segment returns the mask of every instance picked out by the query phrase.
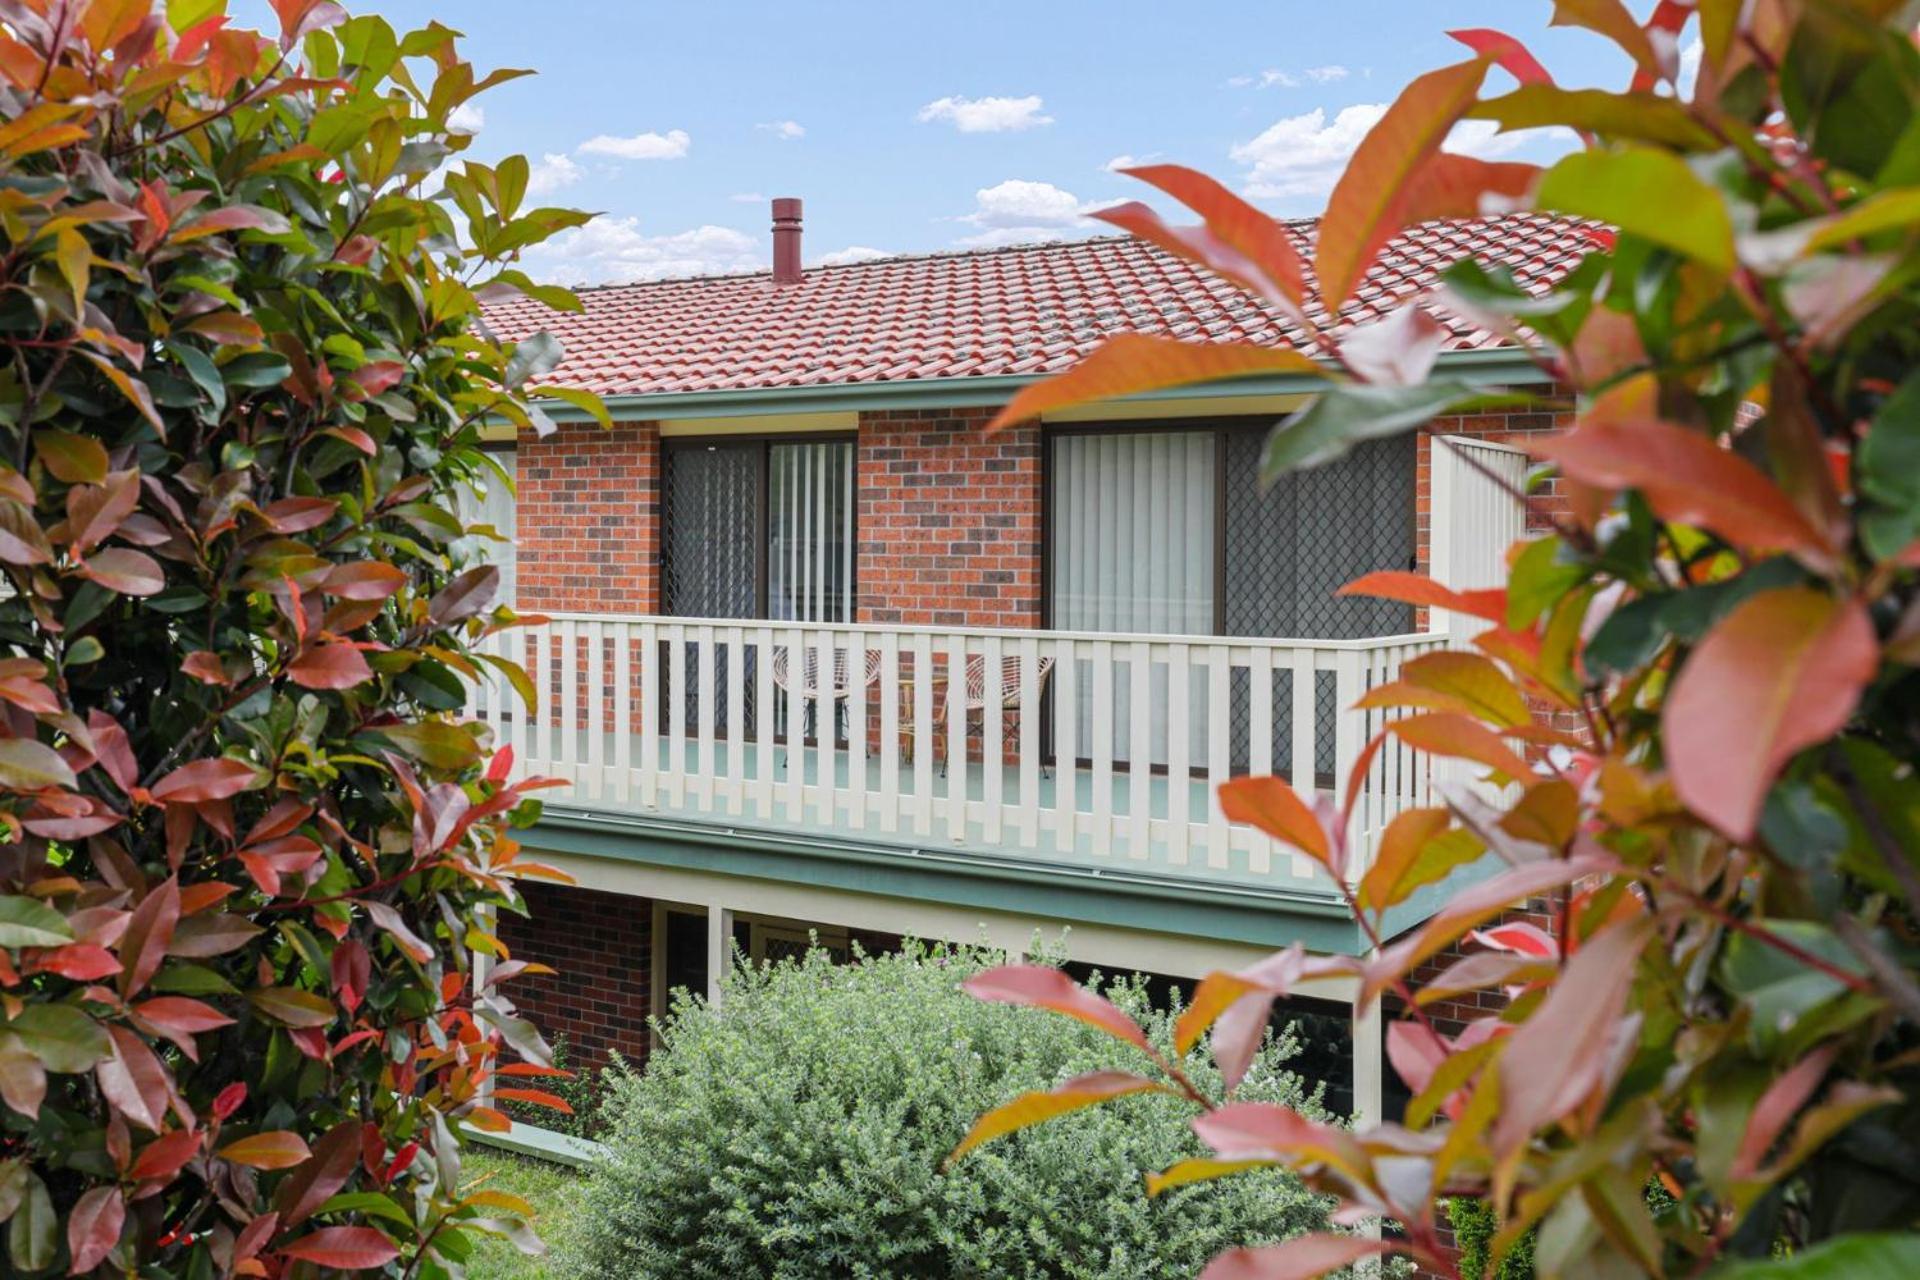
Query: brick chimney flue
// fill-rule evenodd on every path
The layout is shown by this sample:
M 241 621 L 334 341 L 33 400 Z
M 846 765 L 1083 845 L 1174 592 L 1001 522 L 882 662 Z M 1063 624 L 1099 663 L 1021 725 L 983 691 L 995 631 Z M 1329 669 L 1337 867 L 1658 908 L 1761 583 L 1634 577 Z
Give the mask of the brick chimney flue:
M 801 254 L 802 220 L 802 201 L 798 198 L 775 198 L 772 203 L 773 267 L 773 282 L 777 284 L 797 283 L 802 279 Z

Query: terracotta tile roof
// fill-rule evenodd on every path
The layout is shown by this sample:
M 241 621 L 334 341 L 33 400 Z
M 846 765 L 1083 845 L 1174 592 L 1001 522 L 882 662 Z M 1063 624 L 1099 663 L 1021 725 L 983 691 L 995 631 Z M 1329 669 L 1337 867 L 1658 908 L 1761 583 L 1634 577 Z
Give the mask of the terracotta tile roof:
M 1129 236 L 982 251 L 899 257 L 810 269 L 798 284 L 774 285 L 768 273 L 669 280 L 582 290 L 583 313 L 563 314 L 526 300 L 489 306 L 488 319 L 503 338 L 518 338 L 545 327 L 562 341 L 567 355 L 554 380 L 609 395 L 765 389 L 1048 373 L 1068 367 L 1112 333 L 1131 332 L 1279 345 L 1297 340 L 1298 329 L 1279 312 L 1219 277 Z M 1426 223 L 1392 241 L 1340 318 L 1342 326 L 1375 320 L 1402 298 L 1434 286 L 1442 270 L 1465 256 L 1508 268 L 1523 285 L 1538 291 L 1569 271 L 1594 244 L 1591 225 L 1533 213 Z M 1497 336 L 1465 320 L 1447 317 L 1449 350 L 1498 346 Z M 1286 224 L 1307 257 L 1317 223 L 1307 220 Z

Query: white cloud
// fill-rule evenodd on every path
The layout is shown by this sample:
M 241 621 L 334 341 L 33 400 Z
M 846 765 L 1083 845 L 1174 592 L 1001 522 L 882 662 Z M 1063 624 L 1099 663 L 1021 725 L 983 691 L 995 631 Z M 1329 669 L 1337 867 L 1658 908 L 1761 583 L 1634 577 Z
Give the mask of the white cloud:
M 760 123 L 755 128 L 774 134 L 780 140 L 796 140 L 805 136 L 806 130 L 798 121 L 788 120 Z
M 1112 173 L 1118 173 L 1124 170 L 1139 167 L 1153 162 L 1159 159 L 1159 153 L 1150 153 L 1140 156 L 1123 154 L 1113 157 L 1101 167 L 1106 171 Z
M 729 200 L 735 203 L 750 204 L 763 204 L 768 203 L 768 197 L 758 192 L 743 192 L 730 195 Z
M 845 265 L 895 256 L 886 250 L 860 245 L 854 245 L 817 256 L 813 260 L 813 265 L 826 266 Z
M 577 149 L 580 153 L 610 156 L 628 160 L 678 159 L 686 155 L 690 146 L 690 137 L 684 130 L 674 129 L 664 134 L 647 132 L 625 137 L 606 135 L 598 135 L 581 144 Z
M 916 114 L 920 122 L 949 121 L 963 133 L 1017 131 L 1053 123 L 1053 118 L 1042 114 L 1043 100 L 1038 94 L 1022 97 L 987 97 L 976 99 L 948 96 L 929 103 Z
M 545 153 L 539 162 L 531 166 L 527 187 L 528 194 L 541 195 L 550 193 L 572 185 L 582 177 L 585 171 L 565 153 Z
M 485 120 L 484 108 L 468 101 L 459 105 L 448 115 L 446 128 L 452 133 L 471 135 L 478 134 L 484 126 Z
M 977 190 L 974 210 L 955 219 L 980 229 L 956 242 L 966 247 L 994 247 L 1009 244 L 1056 240 L 1082 234 L 1091 226 L 1085 214 L 1112 201 L 1088 205 L 1072 193 L 1050 183 L 1010 178 L 992 187 Z
M 1287 88 L 1300 88 L 1307 84 L 1324 85 L 1346 79 L 1352 73 L 1345 65 L 1325 64 L 1294 72 L 1277 69 L 1266 69 L 1255 75 L 1237 75 L 1226 81 L 1230 87 Z
M 1349 105 L 1329 119 L 1322 108 L 1278 120 L 1258 136 L 1231 149 L 1231 158 L 1249 168 L 1243 183 L 1246 194 L 1255 199 L 1288 202 L 1301 212 L 1319 212 L 1319 201 L 1332 190 L 1349 157 L 1387 108 L 1383 103 Z M 1525 130 L 1502 134 L 1491 121 L 1463 121 L 1450 132 L 1445 149 L 1486 159 L 1502 158 L 1534 143 L 1569 144 L 1573 135 L 1561 129 Z
M 629 282 L 680 276 L 763 270 L 767 260 L 757 239 L 735 229 L 713 225 L 665 235 L 646 235 L 635 217 L 601 217 L 581 227 L 570 229 L 525 253 L 529 273 L 536 278 L 570 285 Z

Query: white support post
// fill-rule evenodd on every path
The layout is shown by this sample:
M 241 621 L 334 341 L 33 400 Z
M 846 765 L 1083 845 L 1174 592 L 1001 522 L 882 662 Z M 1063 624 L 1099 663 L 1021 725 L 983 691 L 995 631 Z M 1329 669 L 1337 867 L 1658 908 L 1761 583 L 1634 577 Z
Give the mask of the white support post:
M 1384 1122 L 1384 1054 L 1382 1002 L 1377 997 L 1365 1012 L 1354 1006 L 1352 1022 L 1352 1067 L 1353 1117 L 1356 1128 L 1363 1128 Z
M 707 910 L 708 937 L 707 948 L 708 1002 L 716 1007 L 721 1004 L 724 978 L 732 961 L 732 941 L 734 922 L 734 911 L 718 904 L 709 904 Z

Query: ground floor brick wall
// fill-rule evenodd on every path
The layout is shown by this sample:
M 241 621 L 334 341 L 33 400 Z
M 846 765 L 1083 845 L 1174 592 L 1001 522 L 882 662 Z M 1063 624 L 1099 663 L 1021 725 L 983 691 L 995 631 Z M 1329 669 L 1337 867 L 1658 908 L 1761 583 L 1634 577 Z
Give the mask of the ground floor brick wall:
M 552 966 L 555 975 L 520 975 L 504 987 L 508 997 L 551 1039 L 564 1035 L 568 1046 L 570 1067 L 598 1069 L 614 1050 L 636 1065 L 647 1057 L 651 983 L 651 900 L 567 886 L 528 882 L 522 886 L 530 916 L 501 914 L 499 934 L 515 958 Z

